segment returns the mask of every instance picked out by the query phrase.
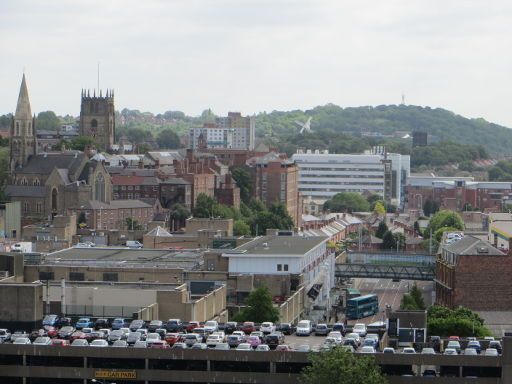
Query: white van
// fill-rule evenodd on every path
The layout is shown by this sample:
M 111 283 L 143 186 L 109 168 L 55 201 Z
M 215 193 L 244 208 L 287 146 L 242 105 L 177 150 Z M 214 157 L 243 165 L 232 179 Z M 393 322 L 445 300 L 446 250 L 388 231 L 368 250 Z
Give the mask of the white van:
M 302 320 L 297 324 L 296 331 L 296 335 L 299 336 L 309 336 L 312 332 L 312 324 L 310 320 Z
M 143 244 L 142 244 L 138 241 L 126 241 L 126 246 L 130 248 L 134 248 L 138 249 L 143 248 Z

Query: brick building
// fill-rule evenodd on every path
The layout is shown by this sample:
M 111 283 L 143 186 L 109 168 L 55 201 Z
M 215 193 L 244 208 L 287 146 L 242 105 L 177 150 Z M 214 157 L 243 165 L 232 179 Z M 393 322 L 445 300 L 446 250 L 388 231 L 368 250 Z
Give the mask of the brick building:
M 290 216 L 293 220 L 295 226 L 300 226 L 300 220 L 302 213 L 302 204 L 298 188 L 298 167 L 294 162 L 274 152 L 271 152 L 266 155 L 249 159 L 247 163 L 251 170 L 253 181 L 253 191 L 254 197 L 262 201 L 268 206 L 275 202 L 279 202 L 285 205 Z
M 426 201 L 429 200 L 437 202 L 442 209 L 448 209 L 456 211 L 464 211 L 466 204 L 470 205 L 472 209 L 478 209 L 481 211 L 492 212 L 501 211 L 504 203 L 512 198 L 512 182 L 487 182 L 473 181 L 473 178 L 467 177 L 443 177 L 421 176 L 412 176 L 408 178 L 407 187 L 407 205 L 409 209 L 421 209 Z
M 219 180 L 219 185 L 215 189 L 214 193 L 216 200 L 220 203 L 228 206 L 232 206 L 239 209 L 240 205 L 240 188 L 236 184 L 232 178 L 230 174 L 223 176 L 223 180 Z
M 160 190 L 160 201 L 163 207 L 169 209 L 174 205 L 178 203 L 185 205 L 189 209 L 191 209 L 191 196 L 192 184 L 189 182 L 181 178 L 170 178 L 166 180 L 161 182 L 159 186 Z
M 114 200 L 138 199 L 143 198 L 149 198 L 160 199 L 160 187 L 159 189 L 160 180 L 153 175 L 142 176 L 137 174 L 135 170 L 130 174 L 115 174 L 112 176 L 113 194 Z
M 436 273 L 435 282 L 437 303 L 452 308 L 463 306 L 475 311 L 512 311 L 512 286 L 509 279 L 512 274 L 512 254 L 502 252 L 488 243 L 472 236 L 466 236 L 460 240 L 454 243 L 442 246 L 440 254 L 436 262 Z

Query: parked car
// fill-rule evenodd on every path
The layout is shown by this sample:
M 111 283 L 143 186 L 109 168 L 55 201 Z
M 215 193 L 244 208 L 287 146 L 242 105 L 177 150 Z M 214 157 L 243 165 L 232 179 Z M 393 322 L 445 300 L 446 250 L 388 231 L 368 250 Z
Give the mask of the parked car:
M 102 328 L 110 328 L 110 324 L 108 319 L 104 318 L 98 318 L 95 322 L 94 328 L 97 330 L 101 329 Z
M 338 345 L 341 344 L 343 339 L 342 336 L 341 332 L 337 331 L 332 331 L 328 333 L 327 337 L 330 337 L 335 338 Z
M 18 338 L 29 338 L 29 334 L 26 333 L 28 332 L 22 331 L 14 331 L 11 335 L 11 341 L 13 341 L 17 339 Z
M 255 351 L 270 351 L 270 349 L 269 345 L 263 344 L 261 344 L 256 347 Z
M 13 344 L 17 344 L 21 345 L 26 344 L 31 344 L 31 342 L 29 338 L 27 337 L 17 337 L 19 338 L 15 338 Z
M 8 329 L 0 329 L 0 343 L 4 343 L 5 342 L 10 341 L 11 338 L 11 334 Z
M 485 351 L 485 356 L 498 356 L 498 351 L 494 348 L 487 348 Z
M 209 335 L 206 341 L 207 346 L 208 348 L 212 348 L 216 346 L 218 343 L 222 343 L 223 341 L 220 335 L 216 334 L 213 334 Z
M 320 323 L 322 324 L 317 324 L 317 326 L 315 328 L 315 336 L 327 336 L 330 330 L 327 324 Z
M 249 336 L 248 340 L 247 338 L 247 343 L 251 345 L 252 348 L 255 348 L 262 343 L 261 339 L 257 336 Z
M 178 342 L 174 344 L 171 349 L 186 349 L 187 347 L 185 343 L 181 342 Z
M 126 340 L 129 345 L 133 345 L 138 341 L 142 340 L 142 336 L 141 332 L 130 332 Z
M 202 336 L 198 334 L 194 333 L 190 333 L 185 336 L 185 344 L 188 346 L 186 347 L 190 347 L 197 343 L 201 343 L 202 341 Z
M 240 335 L 234 335 L 232 334 L 227 337 L 227 342 L 230 347 L 235 348 L 241 343 L 244 341 Z
M 332 331 L 339 331 L 344 336 L 346 331 L 343 323 L 335 323 L 332 328 Z
M 89 346 L 92 347 L 108 347 L 109 345 L 107 341 L 102 339 L 97 339 L 92 341 Z
M 144 328 L 145 324 L 146 323 L 142 320 L 134 320 L 130 323 L 129 328 L 131 332 L 133 332 L 137 331 L 140 329 Z
M 361 337 L 365 337 L 367 333 L 367 328 L 365 323 L 356 323 L 353 327 L 352 332 L 354 333 L 358 333 Z
M 83 318 L 79 318 L 75 325 L 75 328 L 78 330 L 85 328 L 89 328 L 94 326 L 94 324 L 91 320 L 90 318 L 86 317 L 81 317 Z
M 200 327 L 201 328 L 196 328 L 192 330 L 192 334 L 193 333 L 200 335 L 202 337 L 202 341 L 200 342 L 206 342 L 206 338 L 208 337 L 208 333 L 204 328 Z
M 255 336 L 259 337 L 262 342 L 264 341 L 265 334 L 264 336 L 263 332 L 259 331 L 253 331 L 249 336 L 249 337 L 251 336 Z
M 271 322 L 262 322 L 260 326 L 260 330 L 264 335 L 269 334 L 275 331 L 275 327 L 273 323 Z
M 87 340 L 83 339 L 76 339 L 72 341 L 71 346 L 75 347 L 76 346 L 89 346 L 89 342 Z
M 359 334 L 357 333 L 350 333 L 346 335 L 346 340 L 351 339 L 355 340 L 356 345 L 357 345 L 356 349 L 360 346 L 361 342 L 361 338 Z
M 249 351 L 253 350 L 251 344 L 247 343 L 242 343 L 238 345 L 236 349 L 238 351 Z
M 312 349 L 311 348 L 309 344 L 301 344 L 303 345 L 299 345 L 295 350 L 297 352 L 311 352 Z
M 219 343 L 213 348 L 216 350 L 230 350 L 230 346 L 226 343 Z
M 452 348 L 446 348 L 444 351 L 444 355 L 457 355 L 458 353 L 456 349 Z
M 47 315 L 43 318 L 42 323 L 43 326 L 58 326 L 59 316 L 54 314 L 49 314 L 51 315 Z
M 363 346 L 360 351 L 360 353 L 369 353 L 373 354 L 377 352 L 373 346 L 363 345 Z
M 256 331 L 256 328 L 254 322 L 247 321 L 242 324 L 241 329 L 245 334 L 250 334 L 255 331 Z
M 283 332 L 276 331 L 276 332 L 270 334 L 266 336 L 265 341 L 265 343 L 271 348 L 269 349 L 274 349 L 279 345 L 284 344 L 285 340 L 285 336 L 281 333 Z
M 294 331 L 294 329 L 291 323 L 281 323 L 277 329 L 285 335 L 292 335 Z
M 64 326 L 66 327 L 62 327 L 58 332 L 58 337 L 62 339 L 69 339 L 71 335 L 75 332 L 75 328 L 71 326 Z
M 402 353 L 405 354 L 416 354 L 416 352 L 414 348 L 410 347 L 404 347 Z
M 52 340 L 50 337 L 46 336 L 40 336 L 42 337 L 37 337 L 32 344 L 35 345 L 50 345 Z
M 218 331 L 218 322 L 213 320 L 211 320 L 206 322 L 205 323 L 203 327 L 204 331 L 210 334 L 216 331 Z
M 51 344 L 52 346 L 65 347 L 70 346 L 70 344 L 69 340 L 61 339 L 53 339 L 51 340 Z
M 207 347 L 206 343 L 197 343 L 193 345 L 192 345 L 191 349 L 199 349 L 203 350 L 208 348 Z
M 464 355 L 476 355 L 474 356 L 478 355 L 477 350 L 474 348 L 466 348 L 464 351 Z
M 155 341 L 151 344 L 150 348 L 155 349 L 169 349 L 170 347 L 168 343 L 164 340 L 157 340 L 159 341 Z
M 312 322 L 309 320 L 302 320 L 297 324 L 296 331 L 296 335 L 299 336 L 309 336 L 312 332 Z
M 159 334 L 152 332 L 153 333 L 148 333 L 147 337 L 146 335 L 145 341 L 147 342 L 148 346 L 151 346 L 152 343 L 157 341 L 161 341 L 161 338 Z
M 181 319 L 169 319 L 166 323 L 166 328 L 168 331 L 169 332 L 179 332 L 183 331 L 183 324 Z
M 70 326 L 72 325 L 72 321 L 71 318 L 67 317 L 60 317 L 57 324 L 59 327 Z
M 424 347 L 421 352 L 421 354 L 435 355 L 433 354 L 435 354 L 435 350 L 433 348 L 429 347 Z
M 376 340 L 372 338 L 365 338 L 362 345 L 363 347 L 368 346 L 373 348 L 374 349 L 378 348 L 377 347 L 377 340 Z
M 447 345 L 447 348 L 451 348 L 456 350 L 459 355 L 461 351 L 461 349 L 460 342 L 456 340 L 450 340 Z
M 112 343 L 112 347 L 114 347 L 123 348 L 128 347 L 128 342 L 127 344 L 126 340 L 119 340 L 121 339 L 117 340 Z
M 492 348 L 497 350 L 498 354 L 502 355 L 502 347 L 500 341 L 494 340 L 493 340 L 489 342 L 488 348 Z
M 200 326 L 200 322 L 196 321 L 189 321 L 186 326 L 185 328 L 187 332 L 192 332 L 195 328 L 199 328 Z
M 281 344 L 276 347 L 275 351 L 292 351 L 292 348 L 289 346 L 285 344 Z
M 137 249 L 143 248 L 143 244 L 142 244 L 138 241 L 126 241 L 126 245 L 128 248 Z
M 137 340 L 133 346 L 135 348 L 148 348 L 149 345 L 148 345 L 147 341 L 143 340 Z
M 466 347 L 466 349 L 470 348 L 471 349 L 475 349 L 478 355 L 481 351 L 481 346 L 479 341 L 475 340 L 473 341 L 469 341 Z
M 115 318 L 112 322 L 111 328 L 113 329 L 111 330 L 117 330 L 126 326 L 127 324 L 126 320 L 123 318 Z
M 383 349 L 383 353 L 388 354 L 395 354 L 396 352 L 394 348 L 390 347 L 386 347 Z
M 227 322 L 225 325 L 224 331 L 227 335 L 231 334 L 236 331 L 238 330 L 238 324 L 239 323 L 235 322 L 230 321 L 232 322 Z

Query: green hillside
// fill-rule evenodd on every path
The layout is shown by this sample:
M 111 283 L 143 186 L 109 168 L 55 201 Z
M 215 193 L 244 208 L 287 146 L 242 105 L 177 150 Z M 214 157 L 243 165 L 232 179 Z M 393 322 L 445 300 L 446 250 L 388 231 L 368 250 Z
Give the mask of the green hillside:
M 481 145 L 492 155 L 512 154 L 512 129 L 488 122 L 483 119 L 469 119 L 440 108 L 433 109 L 428 107 L 397 105 L 370 107 L 360 107 L 342 108 L 333 104 L 329 104 L 305 111 L 298 110 L 287 112 L 275 111 L 271 113 L 262 113 L 257 115 L 257 128 L 259 136 L 264 136 L 278 142 L 298 132 L 300 128 L 295 124 L 295 120 L 306 121 L 308 117 L 312 117 L 311 125 L 312 131 L 320 134 L 345 133 L 351 136 L 358 137 L 377 134 L 389 136 L 398 131 L 409 133 L 414 130 L 420 130 L 428 132 L 435 140 L 440 142 L 449 141 L 462 144 Z M 372 137 L 378 143 L 384 139 Z M 401 140 L 397 137 L 395 141 L 398 145 Z

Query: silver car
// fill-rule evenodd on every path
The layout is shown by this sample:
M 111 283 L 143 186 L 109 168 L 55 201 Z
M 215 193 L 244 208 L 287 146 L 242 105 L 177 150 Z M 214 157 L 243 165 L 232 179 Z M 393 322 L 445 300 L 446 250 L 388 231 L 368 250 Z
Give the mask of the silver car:
M 42 336 L 38 337 L 34 340 L 33 345 L 50 345 L 51 343 L 51 338 L 46 336 Z

